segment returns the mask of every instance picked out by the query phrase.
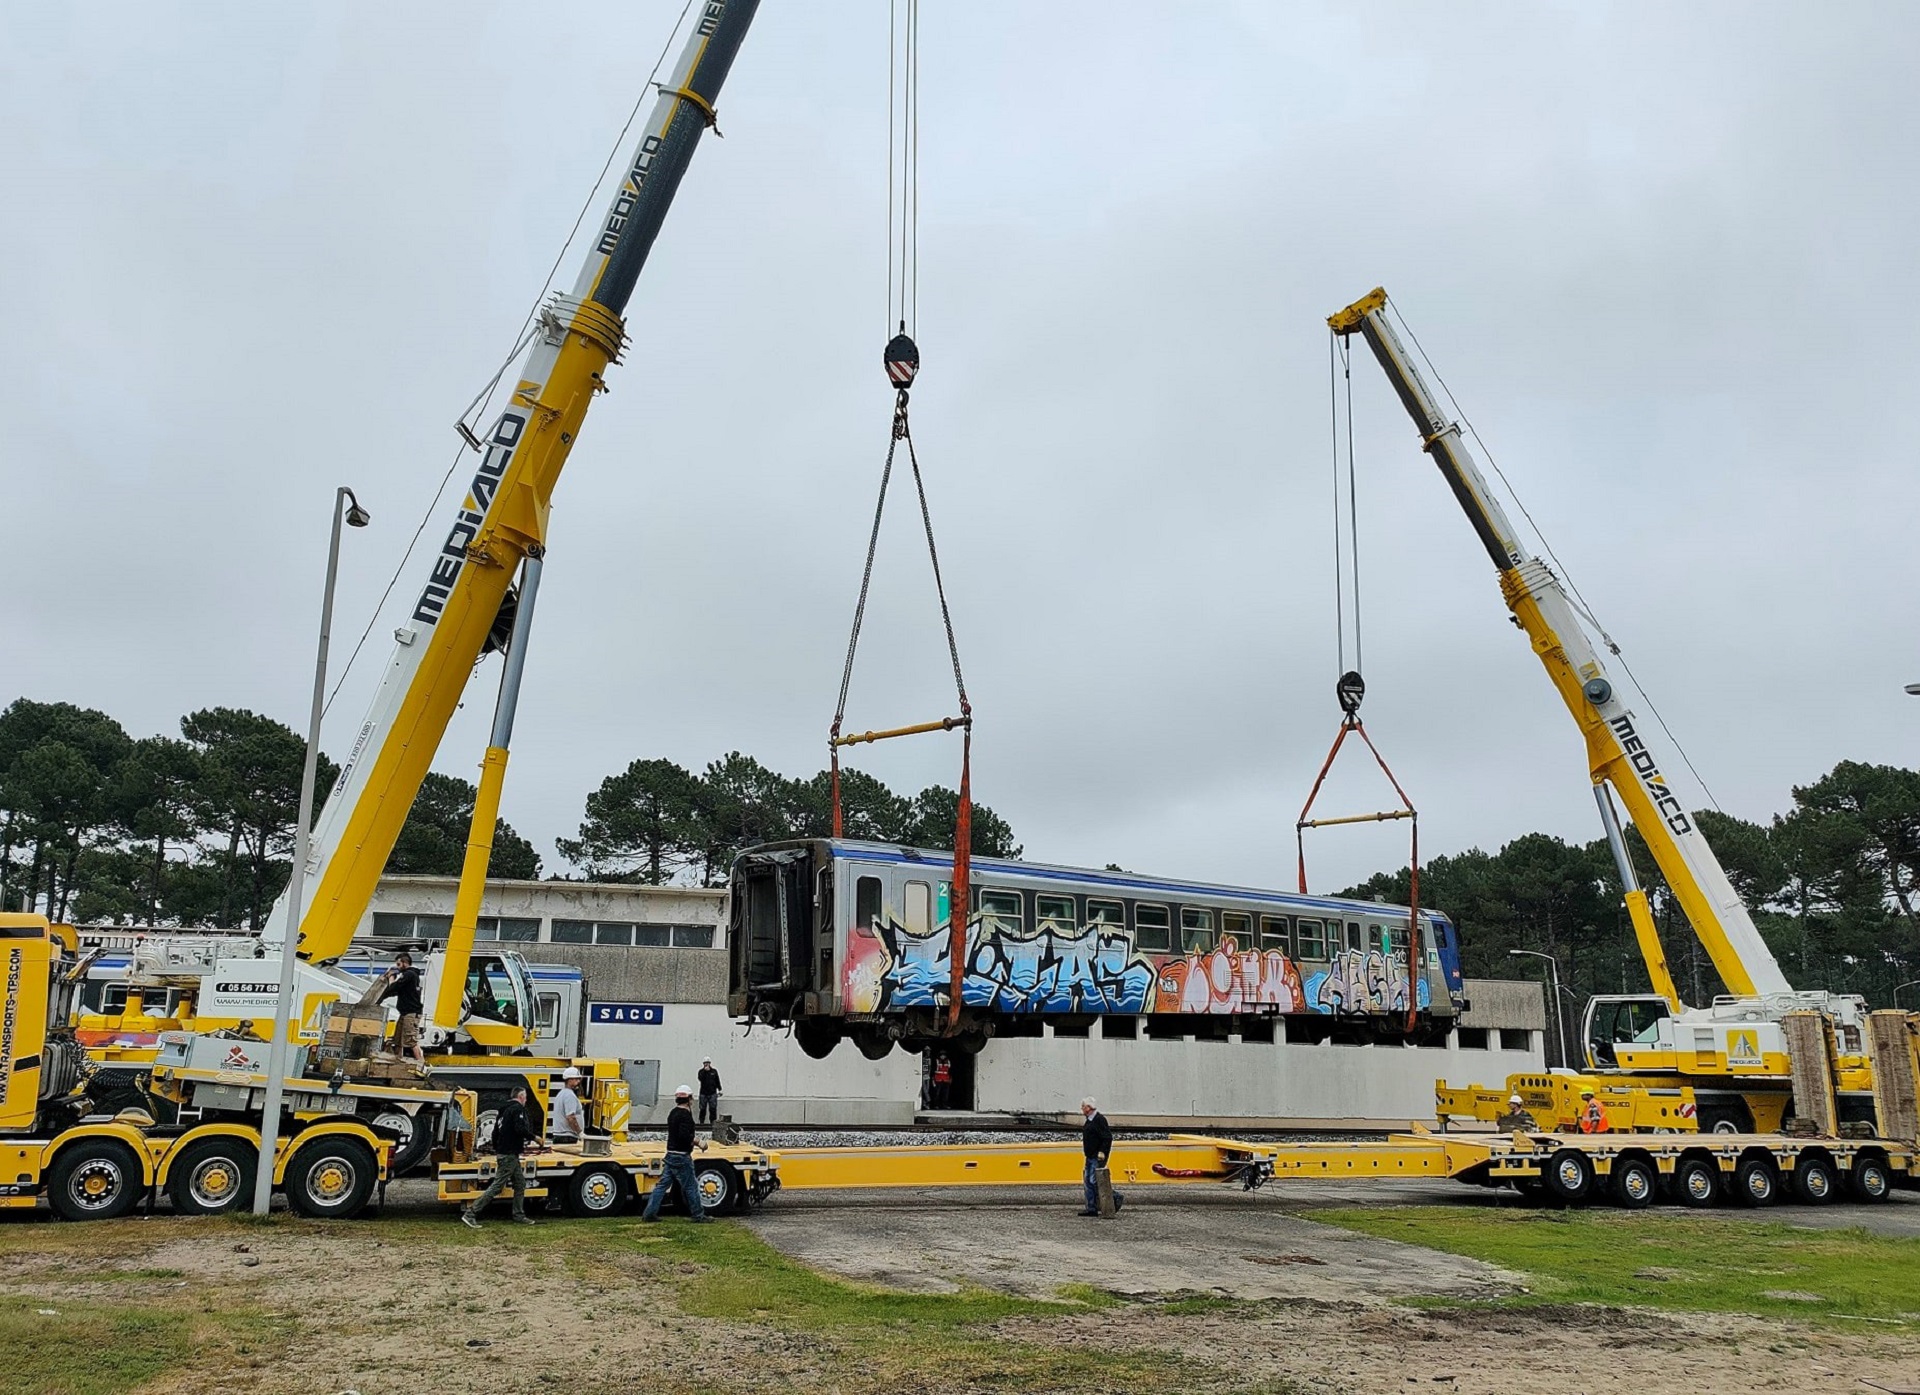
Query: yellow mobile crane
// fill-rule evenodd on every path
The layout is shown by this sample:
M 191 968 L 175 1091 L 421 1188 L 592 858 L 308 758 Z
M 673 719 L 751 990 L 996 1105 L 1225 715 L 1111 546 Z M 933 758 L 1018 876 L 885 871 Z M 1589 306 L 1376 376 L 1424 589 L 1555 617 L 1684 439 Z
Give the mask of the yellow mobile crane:
M 357 733 L 315 829 L 305 875 L 312 892 L 298 924 L 297 1016 L 310 1039 L 314 1012 L 326 1001 L 359 999 L 366 983 L 331 966 L 347 951 L 475 664 L 492 649 L 505 650 L 505 662 L 450 933 L 423 968 L 423 1037 L 436 1078 L 474 1087 L 485 1111 L 518 1078 L 544 1101 L 549 1077 L 571 1062 L 525 1055 L 535 1031 L 525 964 L 514 952 L 474 953 L 474 940 L 545 546 L 552 493 L 591 404 L 628 339 L 622 314 L 702 134 L 714 124 L 714 103 L 757 8 L 758 0 L 702 0 L 684 51 L 660 95 L 570 292 L 556 294 L 540 312 L 509 401 L 484 439 L 460 426 L 480 460 L 394 648 L 368 715 Z M 137 992 L 128 1012 L 83 1017 L 83 1036 L 105 1061 L 136 1069 L 153 1058 L 158 1033 L 168 1027 L 270 1029 L 288 910 L 281 898 L 258 945 L 228 937 L 160 937 L 136 961 L 130 988 L 173 989 L 174 1005 L 166 1018 L 147 1017 Z M 589 1069 L 591 1122 L 624 1133 L 629 1098 L 616 1061 L 582 1062 Z M 388 1118 L 405 1134 L 408 1120 Z M 409 1146 L 408 1162 L 426 1150 Z
M 1583 734 L 1598 810 L 1624 890 L 1624 900 L 1654 991 L 1653 995 L 1601 995 L 1588 1001 L 1583 1027 L 1587 1064 L 1600 1088 L 1692 1086 L 1699 1129 L 1735 1133 L 1778 1129 L 1792 1095 L 1792 1068 L 1782 1021 L 1790 1012 L 1816 1011 L 1832 1025 L 1831 1061 L 1841 1117 L 1864 1122 L 1872 1117 L 1871 1075 L 1862 1034 L 1866 1006 L 1859 997 L 1796 990 L 1791 986 L 1690 813 L 1672 787 L 1611 680 L 1562 581 L 1540 558 L 1528 556 L 1462 435 L 1421 376 L 1387 313 L 1387 293 L 1377 288 L 1327 321 L 1338 337 L 1360 336 L 1369 345 L 1497 570 L 1503 598 Z M 1730 993 L 1701 1008 L 1685 1005 L 1678 993 L 1626 846 L 1614 804 L 1617 795 Z M 1472 1091 L 1442 1091 L 1441 1109 L 1475 1113 Z M 1522 1092 L 1532 1103 L 1550 1103 L 1537 1081 Z

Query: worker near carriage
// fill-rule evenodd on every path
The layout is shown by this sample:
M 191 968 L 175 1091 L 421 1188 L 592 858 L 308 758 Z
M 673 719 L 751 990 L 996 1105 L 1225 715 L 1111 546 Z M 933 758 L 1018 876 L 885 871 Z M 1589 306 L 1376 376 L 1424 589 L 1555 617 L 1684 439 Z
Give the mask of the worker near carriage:
M 585 1131 L 583 1106 L 577 1092 L 583 1078 L 580 1070 L 572 1065 L 563 1070 L 561 1087 L 553 1098 L 549 1135 L 550 1142 L 556 1144 L 577 1142 Z
M 667 1119 L 666 1153 L 663 1162 L 663 1174 L 650 1193 L 642 1219 L 646 1222 L 656 1222 L 670 1185 L 679 1190 L 691 1219 L 697 1223 L 712 1220 L 704 1211 L 691 1158 L 696 1138 L 696 1124 L 690 1104 L 693 1093 L 690 1087 L 682 1085 L 675 1091 L 675 1103 Z
M 717 1101 L 722 1091 L 721 1078 L 711 1059 L 704 1057 L 696 1077 L 699 1091 L 698 1123 L 712 1124 L 717 1118 Z
M 515 1223 L 529 1225 L 536 1224 L 525 1210 L 527 1183 L 522 1154 L 539 1148 L 540 1140 L 527 1112 L 528 1091 L 525 1085 L 516 1085 L 511 1092 L 511 1099 L 499 1112 L 492 1135 L 492 1146 L 497 1158 L 495 1177 L 480 1195 L 461 1209 L 460 1220 L 471 1229 L 482 1228 L 477 1215 L 508 1186 L 513 1187 L 512 1218 Z
M 1580 1132 L 1584 1134 L 1601 1134 L 1610 1132 L 1610 1123 L 1605 1109 L 1591 1088 L 1581 1090 L 1581 1098 L 1583 1102 L 1579 1123 Z
M 1084 1189 L 1085 1204 L 1080 1216 L 1099 1217 L 1098 1192 L 1099 1172 L 1106 1168 L 1112 1150 L 1112 1129 L 1105 1116 L 1099 1112 L 1092 1096 L 1081 1100 L 1081 1110 L 1083 1115 Z M 1111 1194 L 1116 1214 L 1122 1205 L 1122 1195 L 1114 1189 Z

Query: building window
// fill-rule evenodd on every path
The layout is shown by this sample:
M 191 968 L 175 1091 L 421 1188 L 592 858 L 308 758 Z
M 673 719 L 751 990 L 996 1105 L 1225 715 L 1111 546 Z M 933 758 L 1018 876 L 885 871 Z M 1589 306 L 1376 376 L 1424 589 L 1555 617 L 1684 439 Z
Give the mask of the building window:
M 667 947 L 671 942 L 672 926 L 639 924 L 629 927 L 632 933 L 631 944 L 642 947 Z
M 713 926 L 675 925 L 672 929 L 672 945 L 677 948 L 691 948 L 712 949 L 715 931 Z
M 1288 923 L 1285 917 L 1264 915 L 1260 918 L 1261 932 L 1260 947 L 1262 951 L 1278 951 L 1283 954 L 1291 954 L 1291 947 Z
M 1168 908 L 1161 905 L 1137 905 L 1135 906 L 1136 948 L 1142 952 L 1164 953 L 1171 951 L 1171 922 Z
M 1036 914 L 1038 927 L 1041 932 L 1070 937 L 1075 933 L 1076 925 L 1075 903 L 1072 897 L 1036 895 Z
M 551 943 L 587 944 L 593 942 L 594 923 L 590 921 L 555 918 L 551 924 Z
M 635 926 L 631 923 L 619 923 L 597 922 L 594 928 L 594 943 L 598 945 L 629 946 L 633 944 Z
M 450 915 L 436 915 L 375 912 L 373 919 L 373 936 L 381 938 L 408 939 L 446 939 L 451 930 L 452 919 Z
M 1462 1027 L 1458 1028 L 1456 1034 L 1458 1046 L 1462 1049 L 1487 1049 L 1489 1045 L 1489 1031 L 1485 1028 Z
M 1209 909 L 1181 908 L 1182 949 L 1189 953 L 1210 953 L 1214 947 L 1214 913 Z
M 1328 949 L 1325 937 L 1325 922 L 1315 919 L 1300 918 L 1296 923 L 1296 942 L 1298 958 L 1305 960 L 1325 960 L 1328 956 Z
M 1507 1051 L 1530 1051 L 1533 1045 L 1531 1030 L 1503 1028 L 1499 1030 L 1500 1048 Z
M 485 916 L 478 918 L 475 938 L 483 940 L 518 942 L 536 942 L 539 938 L 540 920 L 536 918 L 524 918 Z

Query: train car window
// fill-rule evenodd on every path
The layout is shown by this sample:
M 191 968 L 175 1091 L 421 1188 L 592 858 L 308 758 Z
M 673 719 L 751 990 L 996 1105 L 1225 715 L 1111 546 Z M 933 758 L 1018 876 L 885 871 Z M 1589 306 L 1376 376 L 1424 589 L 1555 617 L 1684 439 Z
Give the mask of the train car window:
M 1210 953 L 1215 946 L 1215 919 L 1212 909 L 1183 908 L 1181 912 L 1182 947 L 1188 953 Z
M 1350 949 L 1360 950 L 1363 946 L 1361 927 L 1358 922 L 1347 922 L 1346 928 L 1347 934 L 1347 944 Z M 1337 937 L 1337 923 L 1335 933 Z
M 1386 928 L 1377 924 L 1371 924 L 1366 927 L 1366 948 L 1371 951 L 1386 952 Z
M 982 888 L 978 893 L 978 908 L 983 931 L 987 934 L 1019 936 L 1025 932 L 1024 896 L 1017 891 Z
M 855 913 L 855 924 L 857 928 L 871 930 L 877 928 L 882 915 L 882 888 L 880 879 L 876 877 L 859 877 L 856 884 Z
M 906 883 L 905 898 L 906 928 L 910 934 L 923 936 L 932 933 L 932 896 L 930 884 L 923 881 L 910 881 Z
M 1263 915 L 1260 919 L 1261 931 L 1260 947 L 1263 952 L 1276 950 L 1284 954 L 1290 954 L 1292 949 L 1290 941 L 1288 922 L 1285 917 Z
M 1037 895 L 1035 899 L 1037 925 L 1041 932 L 1071 937 L 1077 930 L 1074 898 L 1070 896 Z
M 1296 942 L 1298 958 L 1305 960 L 1323 960 L 1329 957 L 1325 923 L 1321 920 L 1301 918 L 1296 923 Z
M 1221 926 L 1223 941 L 1230 936 L 1240 950 L 1245 951 L 1254 948 L 1251 916 L 1246 913 L 1236 912 L 1223 912 Z
M 1142 952 L 1168 952 L 1172 949 L 1170 916 L 1167 906 L 1136 904 L 1134 912 L 1136 932 L 1135 943 L 1136 949 Z
M 1090 928 L 1097 928 L 1102 931 L 1124 931 L 1125 919 L 1125 905 L 1120 902 L 1087 898 L 1085 921 Z
M 1407 951 L 1407 931 L 1405 926 L 1390 926 L 1385 929 L 1387 953 L 1404 957 Z

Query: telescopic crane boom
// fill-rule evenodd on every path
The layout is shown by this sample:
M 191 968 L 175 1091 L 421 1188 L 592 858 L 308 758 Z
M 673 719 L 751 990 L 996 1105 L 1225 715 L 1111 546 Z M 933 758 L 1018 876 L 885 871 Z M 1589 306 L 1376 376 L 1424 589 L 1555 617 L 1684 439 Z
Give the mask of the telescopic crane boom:
M 310 962 L 338 958 L 351 941 L 476 662 L 494 646 L 510 649 L 484 765 L 460 906 L 441 978 L 437 1022 L 461 989 L 505 768 L 524 646 L 545 543 L 552 492 L 608 365 L 617 362 L 627 338 L 622 314 L 701 136 L 713 124 L 715 103 L 759 0 L 703 0 L 686 48 L 657 102 L 570 292 L 558 294 L 543 308 L 509 402 L 483 440 L 468 436 L 482 457 L 408 617 L 395 633 L 396 645 L 375 698 L 316 826 L 308 872 L 312 894 L 299 923 L 299 955 Z M 277 939 L 287 919 L 284 902 L 269 916 L 267 936 Z
M 1655 929 L 1645 893 L 1638 884 L 1608 791 L 1618 795 L 1728 990 L 1742 998 L 1795 994 L 1687 808 L 1665 777 L 1605 670 L 1561 581 L 1541 559 L 1528 556 L 1462 436 L 1424 381 L 1386 314 L 1387 293 L 1377 288 L 1327 321 L 1337 336 L 1360 335 L 1372 350 L 1498 571 L 1502 595 L 1584 735 L 1597 804 L 1625 891 L 1626 904 L 1655 990 L 1676 1013 L 1682 1006 Z

